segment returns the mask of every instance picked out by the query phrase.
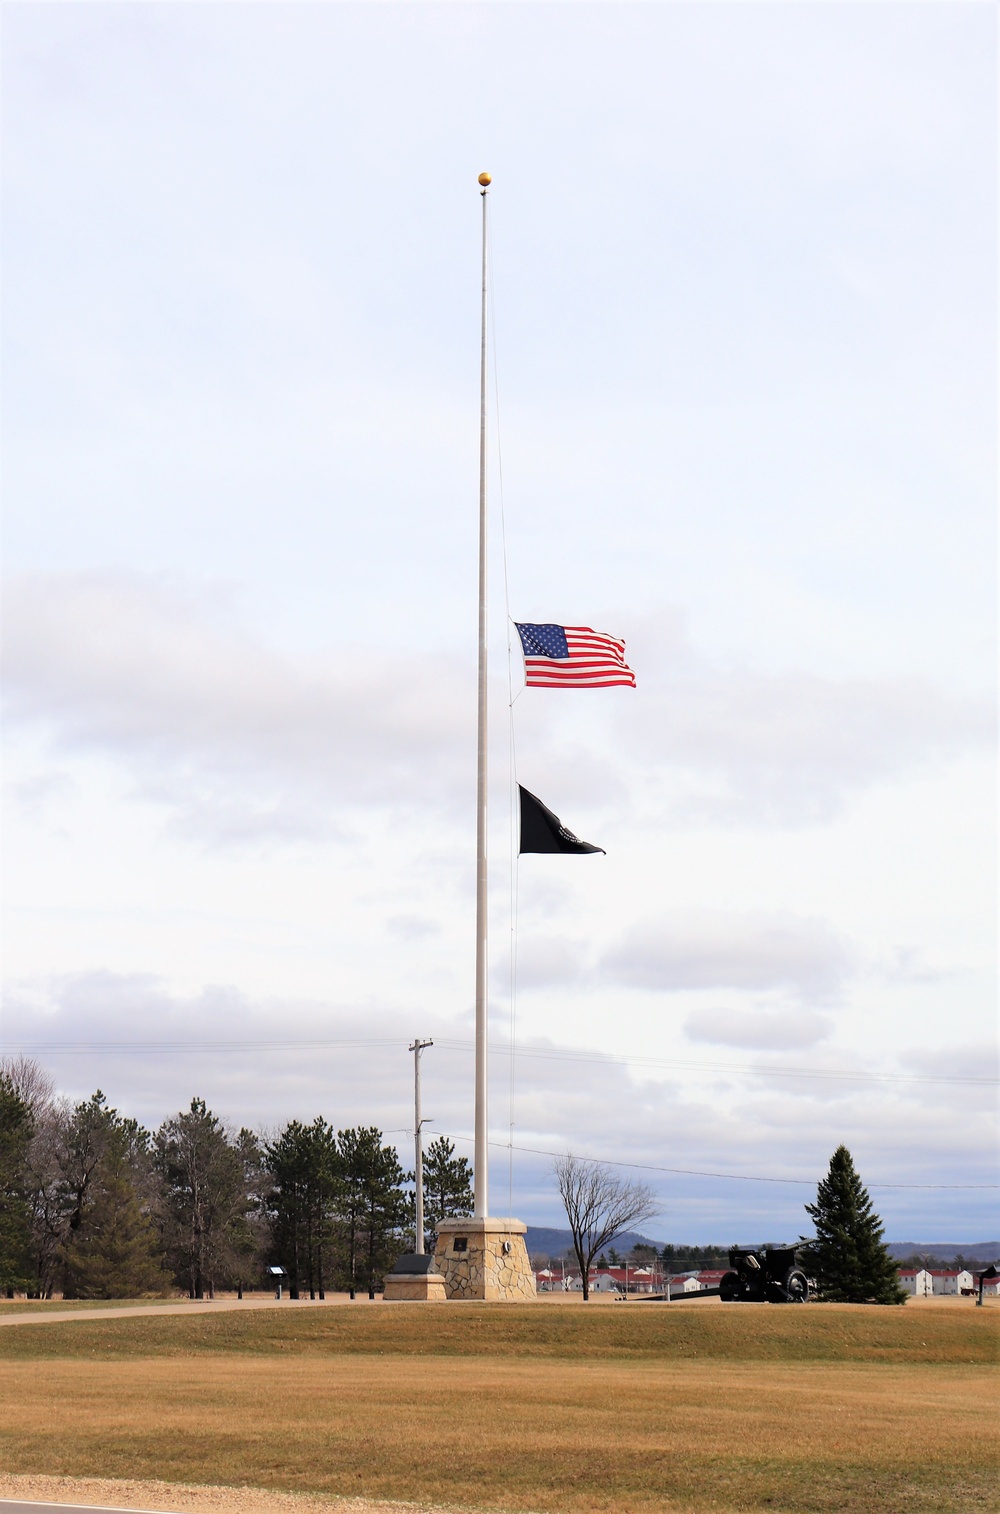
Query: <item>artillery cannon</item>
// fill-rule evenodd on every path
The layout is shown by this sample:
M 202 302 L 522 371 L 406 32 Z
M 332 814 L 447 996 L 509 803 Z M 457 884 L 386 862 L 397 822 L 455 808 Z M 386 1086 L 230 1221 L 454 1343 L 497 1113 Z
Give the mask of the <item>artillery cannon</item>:
M 730 1270 L 723 1274 L 719 1286 L 699 1289 L 695 1292 L 672 1295 L 678 1299 L 691 1300 L 717 1296 L 726 1302 L 739 1301 L 783 1303 L 805 1303 L 809 1296 L 809 1284 L 805 1273 L 799 1264 L 795 1249 L 790 1247 L 741 1248 L 736 1247 L 729 1250 Z M 669 1284 L 667 1294 L 654 1296 L 670 1300 Z
M 721 1279 L 718 1292 L 723 1301 L 745 1301 L 783 1303 L 803 1303 L 808 1300 L 809 1288 L 805 1272 L 799 1267 L 795 1248 L 732 1248 L 729 1253 L 730 1270 Z

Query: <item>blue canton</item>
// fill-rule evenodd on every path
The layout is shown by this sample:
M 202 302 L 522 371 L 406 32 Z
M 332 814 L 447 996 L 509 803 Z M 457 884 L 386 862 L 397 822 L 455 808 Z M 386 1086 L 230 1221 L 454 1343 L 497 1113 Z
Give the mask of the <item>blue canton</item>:
M 525 656 L 541 656 L 557 658 L 569 658 L 569 652 L 564 627 L 554 624 L 545 624 L 515 623 L 520 636 Z

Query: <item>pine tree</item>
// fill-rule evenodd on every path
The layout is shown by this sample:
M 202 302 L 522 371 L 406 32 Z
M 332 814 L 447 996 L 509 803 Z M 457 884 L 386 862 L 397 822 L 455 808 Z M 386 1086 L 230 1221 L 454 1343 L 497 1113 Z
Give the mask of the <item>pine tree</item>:
M 34 1127 L 30 1106 L 17 1090 L 12 1079 L 0 1070 L 0 1287 L 11 1296 L 15 1288 L 28 1287 L 32 1272 L 30 1218 L 26 1172 L 28 1153 Z
M 192 1298 L 215 1297 L 215 1287 L 242 1270 L 249 1234 L 249 1216 L 256 1200 L 249 1191 L 258 1159 L 256 1139 L 244 1129 L 235 1138 L 199 1097 L 192 1099 L 190 1109 L 165 1122 L 156 1135 L 156 1162 L 162 1179 L 169 1249 L 178 1280 Z
M 897 1265 L 882 1242 L 883 1227 L 846 1147 L 841 1144 L 833 1154 L 827 1177 L 818 1184 L 816 1204 L 804 1206 L 815 1224 L 816 1237 L 803 1240 L 802 1259 L 806 1270 L 815 1281 L 821 1299 L 836 1302 L 894 1304 L 905 1302 L 906 1295 L 899 1282 Z
M 423 1157 L 424 1202 L 425 1224 L 429 1237 L 433 1235 L 440 1220 L 450 1217 L 463 1217 L 471 1214 L 473 1206 L 472 1169 L 467 1157 L 454 1157 L 454 1143 L 439 1135 L 428 1147 Z
M 411 1202 L 403 1187 L 406 1177 L 394 1148 L 382 1144 L 382 1134 L 376 1127 L 359 1127 L 337 1133 L 337 1202 L 344 1248 L 342 1275 L 353 1297 L 362 1278 L 371 1298 L 399 1248 L 400 1234 L 411 1213 Z
M 290 1296 L 298 1299 L 302 1285 L 308 1288 L 310 1297 L 325 1296 L 336 1199 L 339 1193 L 338 1149 L 335 1133 L 319 1116 L 308 1126 L 292 1120 L 264 1152 L 271 1184 L 265 1200 L 271 1223 L 271 1255 L 287 1272 Z
M 67 1290 L 76 1298 L 129 1298 L 165 1293 L 171 1284 L 159 1258 L 159 1235 L 137 1188 L 134 1153 L 131 1149 L 131 1122 L 123 1122 L 110 1136 L 107 1148 L 91 1178 L 89 1195 L 67 1259 Z

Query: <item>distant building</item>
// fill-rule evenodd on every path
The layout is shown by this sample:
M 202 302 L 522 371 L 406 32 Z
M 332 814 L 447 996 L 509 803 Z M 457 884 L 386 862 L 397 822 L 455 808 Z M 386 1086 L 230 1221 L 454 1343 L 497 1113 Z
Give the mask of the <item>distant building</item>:
M 660 1271 L 645 1267 L 633 1267 L 629 1265 L 627 1269 L 623 1266 L 600 1268 L 592 1268 L 589 1275 L 590 1291 L 598 1293 L 624 1293 L 627 1285 L 629 1294 L 660 1292 L 663 1286 L 663 1279 Z M 578 1271 L 568 1271 L 563 1275 L 546 1268 L 536 1272 L 536 1286 L 539 1291 L 550 1291 L 563 1289 L 567 1291 L 582 1291 L 582 1277 Z
M 708 1269 L 700 1272 L 695 1276 L 699 1289 L 717 1288 L 720 1284 L 723 1277 L 729 1269 Z
M 972 1273 L 966 1270 L 930 1268 L 929 1272 L 932 1282 L 932 1290 L 935 1295 L 962 1295 L 971 1296 L 975 1291 L 975 1280 Z
M 930 1296 L 934 1293 L 932 1274 L 926 1269 L 919 1269 L 908 1268 L 899 1270 L 899 1281 L 902 1288 L 911 1295 L 921 1297 Z
M 669 1290 L 672 1295 L 695 1292 L 699 1291 L 701 1286 L 697 1275 L 689 1274 L 669 1277 Z

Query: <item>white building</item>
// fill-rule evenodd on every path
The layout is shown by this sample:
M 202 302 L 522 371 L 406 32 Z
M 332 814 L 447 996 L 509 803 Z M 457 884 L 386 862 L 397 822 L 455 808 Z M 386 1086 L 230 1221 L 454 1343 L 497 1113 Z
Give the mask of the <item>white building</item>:
M 931 1296 L 934 1291 L 931 1273 L 925 1269 L 916 1269 L 908 1268 L 899 1272 L 899 1281 L 904 1290 L 913 1296 L 924 1297 Z
M 932 1290 L 935 1295 L 971 1295 L 975 1290 L 975 1280 L 972 1273 L 967 1270 L 943 1269 L 929 1269 L 932 1282 Z
M 673 1295 L 700 1291 L 700 1285 L 697 1276 L 685 1275 L 669 1278 L 669 1292 Z

